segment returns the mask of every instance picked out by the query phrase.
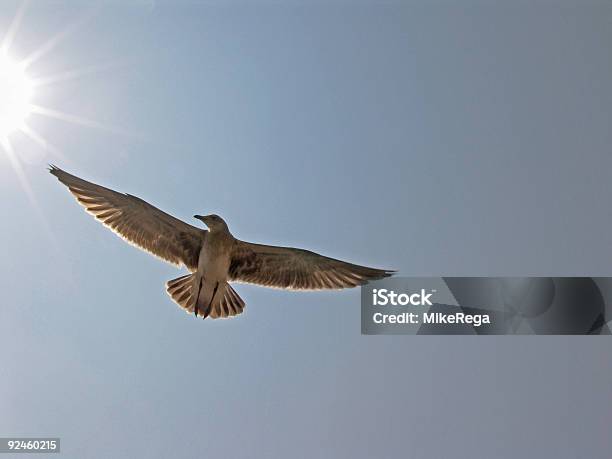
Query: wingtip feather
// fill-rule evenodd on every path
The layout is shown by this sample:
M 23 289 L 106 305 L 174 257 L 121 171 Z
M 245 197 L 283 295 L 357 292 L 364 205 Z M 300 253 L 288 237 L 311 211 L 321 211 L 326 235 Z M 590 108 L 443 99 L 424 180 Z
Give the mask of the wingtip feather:
M 48 171 L 53 175 L 57 177 L 58 177 L 59 173 L 61 173 L 63 172 L 59 167 L 54 164 L 48 164 Z

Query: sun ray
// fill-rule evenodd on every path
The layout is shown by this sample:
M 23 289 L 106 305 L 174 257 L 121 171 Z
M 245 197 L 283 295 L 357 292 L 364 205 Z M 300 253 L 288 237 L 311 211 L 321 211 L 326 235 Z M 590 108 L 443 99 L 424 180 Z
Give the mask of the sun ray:
M 37 114 L 60 120 L 74 124 L 100 130 L 107 132 L 138 139 L 143 140 L 142 136 L 117 127 L 106 125 L 93 120 L 52 109 L 33 104 L 30 107 L 32 114 Z
M 40 221 L 55 250 L 59 250 L 59 245 L 55 236 L 40 206 L 23 170 L 10 141 L 7 137 L 0 138 L 0 146 L 4 149 L 18 180 Z
M 117 61 L 113 61 L 107 63 L 94 65 L 72 70 L 70 70 L 56 74 L 32 79 L 32 86 L 37 87 L 44 86 L 67 81 L 79 78 L 83 76 L 121 67 L 127 65 L 127 62 Z
M 18 30 L 29 0 L 24 0 L 19 8 L 16 13 L 4 37 L 1 45 L 0 50 L 3 54 L 7 54 L 12 44 L 14 38 Z
M 24 123 L 19 130 L 41 147 L 42 149 L 50 152 L 64 162 L 70 162 L 65 156 L 60 149 L 45 139 L 38 133 L 32 128 L 28 125 Z
M 14 171 L 22 187 L 27 195 L 29 199 L 33 204 L 37 205 L 36 199 L 34 194 L 32 190 L 20 164 L 16 156 L 13 148 L 8 137 L 2 137 L 0 140 L 0 144 L 4 149 Z
M 92 18 L 99 9 L 99 6 L 91 9 L 81 17 L 81 18 L 58 33 L 33 52 L 21 62 L 25 69 L 49 52 L 63 40 L 81 27 Z

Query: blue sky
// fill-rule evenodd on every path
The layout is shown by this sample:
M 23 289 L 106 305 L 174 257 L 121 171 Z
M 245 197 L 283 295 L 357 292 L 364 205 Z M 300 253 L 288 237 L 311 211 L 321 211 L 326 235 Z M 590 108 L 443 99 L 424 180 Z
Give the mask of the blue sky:
M 96 71 L 38 89 L 35 103 L 103 124 L 106 131 L 34 115 L 27 122 L 62 152 L 63 159 L 18 134 L 11 137 L 37 206 L 27 197 L 6 155 L 0 155 L 1 233 L 6 244 L 0 266 L 4 299 L 0 312 L 0 434 L 60 436 L 65 457 L 466 457 L 609 457 L 610 389 L 609 341 L 604 338 L 504 338 L 360 336 L 359 292 L 295 293 L 237 285 L 248 309 L 235 320 L 203 322 L 183 313 L 165 294 L 164 283 L 182 272 L 127 245 L 88 216 L 44 168 L 51 161 L 80 176 L 138 196 L 189 222 L 194 213 L 220 213 L 237 237 L 254 242 L 298 246 L 359 263 L 398 270 L 405 275 L 612 275 L 611 199 L 612 7 L 607 2 L 418 2 L 217 3 L 111 2 L 99 7 L 68 2 L 30 2 L 11 49 L 14 58 L 25 57 L 70 25 L 83 21 L 29 68 L 35 78 L 100 65 Z M 0 8 L 0 32 L 8 27 L 21 2 L 5 1 Z

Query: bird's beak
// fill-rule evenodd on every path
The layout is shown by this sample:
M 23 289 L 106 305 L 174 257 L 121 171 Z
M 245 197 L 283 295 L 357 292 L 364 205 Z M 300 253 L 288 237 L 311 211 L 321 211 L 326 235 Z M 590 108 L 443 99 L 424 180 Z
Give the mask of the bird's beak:
M 205 222 L 204 219 L 206 217 L 199 215 L 194 215 L 194 218 L 203 221 L 201 222 Z

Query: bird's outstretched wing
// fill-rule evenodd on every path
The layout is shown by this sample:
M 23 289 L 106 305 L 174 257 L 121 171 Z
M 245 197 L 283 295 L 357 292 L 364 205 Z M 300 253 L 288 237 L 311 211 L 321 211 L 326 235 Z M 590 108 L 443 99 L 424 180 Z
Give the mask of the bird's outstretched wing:
M 129 242 L 150 253 L 164 260 L 177 265 L 184 264 L 189 270 L 196 270 L 200 250 L 207 232 L 177 219 L 153 206 L 139 198 L 128 194 L 119 193 L 104 187 L 83 180 L 51 165 L 50 172 L 66 185 L 77 200 L 86 210 L 114 232 Z
M 236 240 L 232 251 L 229 272 L 230 281 L 248 283 L 275 288 L 300 290 L 341 289 L 361 285 L 369 281 L 383 278 L 392 275 L 394 271 L 384 270 L 361 266 L 326 257 L 313 252 L 301 249 L 254 244 Z

